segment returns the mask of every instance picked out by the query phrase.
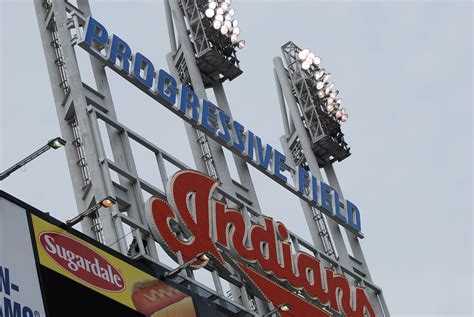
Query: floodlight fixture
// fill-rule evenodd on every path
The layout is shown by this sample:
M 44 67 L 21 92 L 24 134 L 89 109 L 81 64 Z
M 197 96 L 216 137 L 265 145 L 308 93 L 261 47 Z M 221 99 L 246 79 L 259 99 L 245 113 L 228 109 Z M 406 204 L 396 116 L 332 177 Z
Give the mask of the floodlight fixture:
M 307 57 L 307 52 L 306 54 L 305 50 L 301 50 L 298 54 L 298 58 L 301 60 L 305 60 Z
M 115 204 L 116 204 L 117 200 L 110 196 L 108 196 L 97 203 L 88 209 L 82 212 L 78 215 L 75 217 L 71 219 L 66 221 L 66 226 L 71 227 L 83 220 L 86 217 L 94 213 L 103 207 L 104 208 L 108 208 Z
M 341 116 L 341 121 L 343 122 L 347 122 L 348 120 L 348 114 L 346 113 Z
M 213 28 L 217 30 L 220 30 L 221 26 L 222 26 L 222 22 L 218 20 L 215 20 L 213 23 Z
M 43 146 L 25 158 L 16 163 L 5 171 L 0 173 L 0 181 L 4 180 L 14 172 L 44 153 L 50 149 L 57 149 L 65 145 L 66 141 L 58 137 L 48 141 L 47 144 Z
M 205 17 L 211 20 L 212 28 L 222 35 L 226 37 L 227 41 L 216 41 L 221 47 L 222 51 L 235 50 L 234 48 L 237 47 L 241 50 L 245 45 L 245 41 L 237 42 L 241 31 L 238 21 L 234 18 L 235 14 L 235 10 L 230 7 L 232 2 L 231 0 L 220 0 L 218 1 L 212 0 L 203 8 Z
M 207 9 L 206 9 L 205 13 L 206 17 L 210 18 L 214 17 L 215 13 L 215 10 L 210 8 L 209 8 Z
M 303 60 L 302 67 L 301 65 L 302 69 L 307 70 L 310 68 L 311 64 L 311 63 L 306 60 L 304 62 Z
M 339 119 L 341 118 L 343 114 L 341 110 L 339 109 L 338 109 L 335 114 L 336 118 Z
M 66 143 L 66 141 L 59 137 L 57 137 L 49 141 L 48 142 L 48 146 L 49 146 L 54 149 L 57 149 L 65 145 Z
M 263 315 L 263 317 L 271 316 L 273 314 L 281 311 L 282 312 L 287 312 L 291 310 L 291 305 L 287 304 L 282 304 L 275 308 L 271 311 Z
M 327 113 L 332 113 L 334 110 L 334 106 L 332 104 L 328 104 L 326 107 L 326 110 L 329 112 Z
M 322 81 L 318 81 L 316 84 L 317 91 L 318 90 L 322 90 L 324 86 L 324 83 Z
M 214 10 L 215 9 L 217 8 L 217 2 L 213 1 L 211 1 L 208 6 L 209 8 Z
M 162 280 L 165 279 L 172 279 L 178 275 L 179 273 L 188 268 L 191 267 L 194 269 L 198 269 L 203 267 L 207 265 L 210 259 L 207 255 L 206 253 L 202 253 L 200 254 L 194 258 L 182 264 L 176 268 L 168 272 L 165 272 L 161 278 Z

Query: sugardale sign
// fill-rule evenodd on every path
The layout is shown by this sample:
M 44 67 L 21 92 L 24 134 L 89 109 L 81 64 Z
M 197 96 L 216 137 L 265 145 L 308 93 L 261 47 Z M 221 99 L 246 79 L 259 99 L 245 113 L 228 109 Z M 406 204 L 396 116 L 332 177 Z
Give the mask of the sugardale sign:
M 362 238 L 360 212 L 356 205 L 349 200 L 341 201 L 338 192 L 300 166 L 294 168 L 287 162 L 287 158 L 272 146 L 263 142 L 261 138 L 240 123 L 211 102 L 205 99 L 200 99 L 192 89 L 186 85 L 178 84 L 175 78 L 162 69 L 158 70 L 148 58 L 139 52 L 134 53 L 129 45 L 115 34 L 110 35 L 105 27 L 94 18 L 88 17 L 83 32 L 78 32 L 79 39 L 78 45 L 147 94 L 197 129 L 201 131 L 218 143 L 241 157 L 248 163 L 306 202 L 358 236 Z M 288 175 L 296 180 L 296 187 L 288 182 Z
M 271 217 L 262 216 L 262 223 L 247 225 L 243 215 L 239 211 L 228 208 L 226 204 L 213 198 L 219 181 L 197 171 L 185 170 L 176 173 L 168 182 L 166 191 L 167 201 L 154 197 L 150 199 L 147 211 L 147 218 L 150 230 L 156 240 L 171 254 L 180 254 L 184 261 L 192 260 L 204 252 L 212 259 L 213 267 L 221 274 L 228 273 L 229 265 L 240 273 L 244 280 L 266 300 L 272 302 L 274 306 L 288 304 L 292 307 L 290 313 L 281 312 L 281 316 L 332 316 L 330 310 L 317 307 L 313 302 L 317 301 L 336 312 L 352 317 L 375 316 L 374 311 L 363 288 L 351 287 L 349 281 L 342 275 L 338 274 L 329 268 L 323 268 L 320 261 L 310 254 L 303 252 L 293 252 L 289 233 L 284 224 L 280 222 L 275 222 Z M 290 286 L 284 288 L 279 284 L 284 284 Z

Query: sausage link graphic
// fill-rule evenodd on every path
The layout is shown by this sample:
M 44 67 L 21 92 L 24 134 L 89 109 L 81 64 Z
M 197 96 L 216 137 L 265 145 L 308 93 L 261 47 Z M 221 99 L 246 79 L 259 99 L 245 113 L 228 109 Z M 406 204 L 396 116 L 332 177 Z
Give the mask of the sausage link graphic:
M 134 285 L 132 296 L 132 300 L 137 311 L 147 316 L 158 317 L 179 317 L 183 316 L 190 317 L 196 317 L 192 298 L 186 294 L 158 280 L 139 282 Z

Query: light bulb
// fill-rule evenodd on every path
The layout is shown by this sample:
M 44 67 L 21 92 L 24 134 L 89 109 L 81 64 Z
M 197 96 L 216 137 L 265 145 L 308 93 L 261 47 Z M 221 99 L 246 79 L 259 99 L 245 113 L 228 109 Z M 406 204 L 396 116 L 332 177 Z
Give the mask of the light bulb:
M 298 58 L 301 60 L 305 60 L 308 56 L 308 54 L 305 50 L 301 50 L 298 54 Z
M 113 205 L 115 203 L 110 199 L 105 199 L 99 203 L 104 207 L 107 208 Z
M 217 30 L 219 30 L 221 28 L 222 24 L 222 22 L 218 20 L 214 20 L 213 24 L 213 28 Z
M 315 77 L 318 81 L 324 74 L 324 70 L 319 70 L 321 71 L 316 72 Z
M 224 20 L 224 19 L 223 15 L 219 14 L 218 15 L 216 10 L 216 14 L 214 19 L 218 21 L 223 22 Z
M 223 25 L 223 27 L 222 25 L 220 29 L 221 33 L 221 34 L 225 35 L 227 34 L 229 30 L 228 30 L 227 26 Z
M 233 29 L 233 33 L 239 35 L 241 31 L 240 32 L 240 27 L 236 27 Z
M 321 62 L 321 58 L 319 56 L 315 56 L 313 60 L 314 62 L 314 64 L 319 65 Z
M 348 114 L 343 114 L 341 117 L 341 121 L 344 122 L 346 122 L 348 119 Z
M 310 68 L 311 64 L 311 63 L 306 60 L 304 61 L 303 61 L 302 65 L 302 69 L 306 70 Z
M 238 47 L 239 49 L 243 49 L 244 48 L 246 43 L 245 40 L 242 40 L 238 42 Z
M 326 110 L 330 113 L 332 113 L 334 110 L 334 106 L 332 104 L 328 104 L 326 107 Z
M 291 306 L 286 304 L 282 305 L 278 308 L 281 310 L 281 311 L 286 312 L 290 310 L 291 308 Z
M 216 9 L 217 5 L 217 2 L 213 1 L 211 2 L 210 2 L 208 7 L 211 9 Z
M 319 80 L 316 84 L 316 86 L 317 90 L 321 90 L 324 86 L 324 83 L 320 81 Z
M 206 17 L 211 18 L 215 15 L 215 13 L 214 9 L 208 8 L 205 12 Z

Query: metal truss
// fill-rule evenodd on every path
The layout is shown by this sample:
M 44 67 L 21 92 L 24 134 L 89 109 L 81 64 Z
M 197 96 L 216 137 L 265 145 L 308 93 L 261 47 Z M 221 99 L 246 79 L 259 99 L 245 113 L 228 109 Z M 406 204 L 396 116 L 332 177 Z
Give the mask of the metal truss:
M 304 124 L 312 143 L 312 147 L 318 160 L 318 164 L 322 167 L 327 164 L 336 161 L 340 161 L 346 158 L 350 155 L 349 149 L 343 137 L 339 122 L 325 111 L 325 107 L 321 100 L 317 97 L 316 80 L 313 74 L 320 69 L 314 65 L 308 70 L 303 70 L 297 56 L 301 49 L 292 42 L 289 42 L 282 46 L 283 55 L 287 66 L 288 76 L 292 84 L 293 92 L 298 104 L 300 113 L 304 119 Z M 298 148 L 298 139 L 291 144 L 292 152 L 296 151 L 295 147 Z
M 210 88 L 218 81 L 232 80 L 242 74 L 236 54 L 235 49 L 228 39 L 217 31 L 212 28 L 210 20 L 204 16 L 205 7 L 209 2 L 206 0 L 181 0 L 180 5 L 184 14 L 190 34 L 191 41 L 193 45 L 198 68 L 200 69 L 205 88 Z M 186 81 L 188 78 L 184 76 L 180 77 L 184 83 L 192 85 L 191 81 Z M 179 70 L 182 66 L 178 64 L 177 67 Z M 184 61 L 184 59 L 178 59 L 178 61 Z M 180 75 L 183 75 L 180 71 Z

